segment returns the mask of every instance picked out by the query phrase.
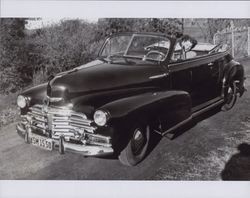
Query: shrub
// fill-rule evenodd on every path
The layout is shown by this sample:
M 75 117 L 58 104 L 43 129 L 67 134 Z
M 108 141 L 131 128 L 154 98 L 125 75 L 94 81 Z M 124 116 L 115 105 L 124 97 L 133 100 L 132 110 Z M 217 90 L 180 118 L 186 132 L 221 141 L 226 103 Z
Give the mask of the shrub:
M 1 18 L 0 21 L 0 44 L 1 42 L 0 49 L 0 91 L 6 93 L 14 92 L 31 81 L 31 78 L 29 78 L 31 71 L 29 68 L 28 54 L 28 49 L 26 48 L 25 33 L 25 19 L 21 19 L 17 18 L 13 19 L 5 18 Z
M 15 106 L 14 106 L 7 108 L 0 112 L 0 128 L 6 125 L 14 122 L 18 120 L 19 115 L 18 108 Z
M 171 33 L 178 32 L 180 28 L 180 20 L 176 19 L 127 19 L 112 18 L 108 19 L 101 19 L 96 23 L 90 23 L 83 20 L 73 19 L 75 20 L 63 20 L 59 23 L 50 26 L 35 30 L 25 30 L 26 19 L 0 19 L 0 39 L 1 43 L 0 48 L 0 92 L 5 93 L 9 93 L 14 92 L 32 84 L 36 85 L 46 81 L 49 76 L 63 71 L 68 70 L 80 65 L 87 63 L 95 58 L 102 42 L 104 41 L 104 37 L 112 33 L 128 31 L 161 32 Z

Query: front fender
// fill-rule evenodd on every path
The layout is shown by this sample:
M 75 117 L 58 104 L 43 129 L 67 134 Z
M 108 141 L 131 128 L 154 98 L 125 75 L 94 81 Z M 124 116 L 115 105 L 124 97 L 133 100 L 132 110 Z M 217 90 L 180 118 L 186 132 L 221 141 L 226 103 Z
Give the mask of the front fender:
M 179 117 L 175 119 L 177 123 L 179 120 L 183 120 L 191 115 L 191 101 L 190 96 L 187 92 L 183 91 L 162 91 L 158 92 L 154 92 L 146 93 L 125 98 L 114 101 L 104 105 L 100 109 L 107 111 L 111 117 L 110 121 L 120 119 L 128 121 L 132 121 L 140 119 L 152 119 L 156 120 L 165 115 L 171 114 L 170 112 L 174 113 Z
M 31 104 L 33 104 L 42 103 L 47 94 L 47 83 L 43 83 L 43 84 L 36 86 L 26 90 L 20 94 L 23 95 L 27 97 L 30 97 L 31 101 L 30 100 Z
M 106 104 L 98 109 L 103 110 L 109 113 L 110 119 L 106 125 L 114 129 L 114 132 L 112 136 L 113 144 L 116 151 L 121 151 L 127 144 L 130 138 L 130 134 L 128 132 L 131 126 L 137 122 L 141 121 L 150 124 L 152 131 L 158 131 L 162 133 L 168 128 L 190 117 L 191 113 L 191 100 L 190 96 L 187 92 L 181 91 L 161 91 L 157 92 L 150 92 L 136 95 L 116 100 Z
M 25 108 L 21 109 L 21 113 L 22 115 L 27 113 L 29 107 L 35 104 L 42 104 L 45 98 L 46 98 L 47 92 L 47 83 L 46 83 L 39 85 L 28 89 L 22 92 L 23 93 L 19 94 L 27 97 L 30 98 L 29 106 L 27 106 Z

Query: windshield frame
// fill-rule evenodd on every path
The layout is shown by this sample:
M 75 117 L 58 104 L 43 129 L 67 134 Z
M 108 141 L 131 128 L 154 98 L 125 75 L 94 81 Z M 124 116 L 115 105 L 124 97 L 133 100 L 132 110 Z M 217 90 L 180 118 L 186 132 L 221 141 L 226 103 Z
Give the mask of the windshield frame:
M 127 55 L 127 53 L 132 42 L 134 37 L 136 36 L 140 36 L 157 37 L 155 38 L 160 37 L 168 39 L 170 43 L 170 45 L 169 49 L 164 58 L 165 59 L 159 60 L 151 59 L 149 58 L 145 60 L 150 61 L 151 61 L 159 63 L 163 63 L 168 61 L 170 56 L 171 56 L 173 48 L 175 42 L 175 38 L 172 37 L 166 34 L 160 33 L 138 33 L 129 32 L 125 33 L 117 33 L 110 36 L 106 38 L 103 44 L 100 49 L 98 54 L 98 58 L 106 58 L 109 56 L 103 56 L 101 55 L 106 45 L 112 38 L 120 36 L 131 36 L 131 38 L 125 51 L 123 56 L 122 57 L 135 59 L 142 60 L 142 58 L 137 56 L 133 56 Z

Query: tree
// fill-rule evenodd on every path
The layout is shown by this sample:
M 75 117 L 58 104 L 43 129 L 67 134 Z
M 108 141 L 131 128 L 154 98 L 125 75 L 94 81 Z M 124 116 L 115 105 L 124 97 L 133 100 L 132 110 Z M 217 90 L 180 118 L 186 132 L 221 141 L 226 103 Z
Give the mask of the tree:
M 26 46 L 25 41 L 25 19 L 17 18 L 19 19 L 14 19 L 2 18 L 0 21 L 0 80 L 0 91 L 6 93 L 13 92 L 27 83 L 29 76 L 30 71 L 28 65 L 28 59 Z
M 104 18 L 95 23 L 90 23 L 83 20 L 73 19 L 75 20 L 63 20 L 59 23 L 50 26 L 35 30 L 25 30 L 26 19 L 0 19 L 0 43 L 0 90 L 6 93 L 15 91 L 31 83 L 38 84 L 47 81 L 48 76 L 70 69 L 88 62 L 95 58 L 105 37 L 111 34 L 119 32 L 158 32 L 170 34 L 175 34 L 181 31 L 181 20 L 177 19 L 140 18 Z
M 34 36 L 33 42 L 35 45 L 35 51 L 38 56 L 40 61 L 35 64 L 36 66 L 34 69 L 35 72 L 39 72 L 41 70 L 46 73 L 47 76 L 70 69 L 90 61 L 90 60 L 94 59 L 94 55 L 95 37 L 95 26 L 94 24 L 79 20 L 71 20 L 63 21 L 63 20 L 58 24 L 50 27 L 44 28 L 36 32 Z
M 207 19 L 208 33 L 208 37 L 210 42 L 214 41 L 213 40 L 213 37 L 216 32 L 219 31 L 223 30 L 225 28 L 229 27 L 230 25 L 231 20 L 229 19 Z
M 229 28 L 232 20 L 233 21 L 236 19 L 232 19 L 214 18 L 209 18 L 207 19 L 192 19 L 192 22 L 193 26 L 198 26 L 203 37 L 205 41 L 211 42 L 212 44 L 214 35 L 217 31 L 220 31 L 226 28 Z
M 36 65 L 33 69 L 34 73 L 33 78 L 39 78 L 44 75 L 44 78 L 38 81 L 45 81 L 49 75 L 64 71 L 75 67 L 93 60 L 96 56 L 101 44 L 103 43 L 105 37 L 111 34 L 121 32 L 141 31 L 146 32 L 158 32 L 173 33 L 179 30 L 179 21 L 176 19 L 144 19 L 122 18 L 105 18 L 100 20 L 96 23 L 90 23 L 83 20 L 63 20 L 58 24 L 38 30 L 30 37 L 30 41 L 33 45 L 32 54 L 35 58 L 34 59 L 36 62 L 32 65 Z
M 106 36 L 114 33 L 123 32 L 158 32 L 170 34 L 176 34 L 177 32 L 181 32 L 181 28 L 182 22 L 180 19 L 168 19 L 162 18 L 164 19 L 158 18 L 103 18 L 98 21 L 98 26 L 99 36 Z

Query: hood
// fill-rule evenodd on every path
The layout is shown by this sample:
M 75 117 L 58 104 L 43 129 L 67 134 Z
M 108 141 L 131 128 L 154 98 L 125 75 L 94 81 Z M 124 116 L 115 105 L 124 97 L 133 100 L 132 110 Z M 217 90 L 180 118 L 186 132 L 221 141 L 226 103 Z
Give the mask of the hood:
M 149 63 L 147 65 L 143 64 L 127 64 L 107 63 L 100 60 L 96 60 L 94 61 L 76 68 L 67 72 L 64 72 L 57 75 L 49 82 L 47 92 L 48 96 L 56 98 L 64 98 L 64 100 L 70 100 L 77 97 L 109 92 L 117 90 L 135 89 L 138 88 L 148 87 L 152 86 L 151 80 L 148 78 L 151 76 L 158 75 L 162 73 L 161 67 L 155 64 Z

